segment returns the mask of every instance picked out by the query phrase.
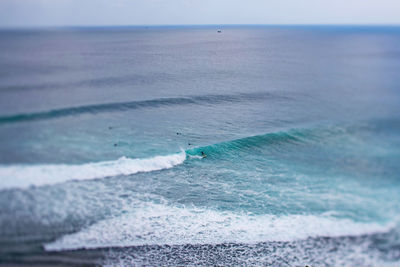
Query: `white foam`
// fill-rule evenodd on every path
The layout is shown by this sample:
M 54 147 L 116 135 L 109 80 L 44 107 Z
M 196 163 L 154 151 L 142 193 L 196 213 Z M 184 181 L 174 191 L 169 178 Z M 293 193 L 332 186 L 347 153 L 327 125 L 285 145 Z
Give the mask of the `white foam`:
M 146 245 L 160 245 L 199 244 L 215 244 L 227 242 L 246 243 L 253 243 L 271 241 L 290 241 L 319 236 L 337 236 L 358 235 L 370 233 L 388 231 L 392 226 L 369 223 L 363 223 L 321 215 L 290 215 L 284 216 L 243 214 L 228 212 L 220 212 L 212 210 L 177 207 L 149 203 L 140 205 L 131 213 L 123 216 L 101 221 L 79 232 L 67 235 L 51 243 L 45 244 L 45 249 L 50 251 L 67 250 L 86 248 L 114 247 Z
M 26 188 L 30 186 L 37 186 L 48 185 L 65 182 L 71 180 L 83 180 L 133 174 L 140 172 L 148 172 L 171 168 L 184 162 L 186 158 L 186 154 L 183 150 L 181 153 L 164 156 L 157 156 L 152 158 L 140 159 L 132 159 L 124 157 L 114 161 L 107 161 L 94 163 L 90 163 L 78 165 L 54 164 L 48 165 L 20 165 L 0 166 L 0 189 L 15 188 Z

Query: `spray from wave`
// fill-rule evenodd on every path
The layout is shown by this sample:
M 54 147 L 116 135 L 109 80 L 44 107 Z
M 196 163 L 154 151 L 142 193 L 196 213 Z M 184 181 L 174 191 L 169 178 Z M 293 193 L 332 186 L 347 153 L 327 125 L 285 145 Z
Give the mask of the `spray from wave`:
M 179 153 L 165 156 L 159 156 L 143 159 L 134 159 L 123 157 L 114 161 L 108 161 L 93 163 L 89 163 L 78 165 L 56 164 L 34 165 L 22 165 L 0 166 L 0 189 L 17 188 L 27 188 L 30 186 L 39 186 L 56 184 L 72 180 L 85 180 L 108 177 L 122 175 L 129 175 L 141 172 L 148 172 L 161 170 L 171 168 L 184 162 L 187 154 L 183 151 Z

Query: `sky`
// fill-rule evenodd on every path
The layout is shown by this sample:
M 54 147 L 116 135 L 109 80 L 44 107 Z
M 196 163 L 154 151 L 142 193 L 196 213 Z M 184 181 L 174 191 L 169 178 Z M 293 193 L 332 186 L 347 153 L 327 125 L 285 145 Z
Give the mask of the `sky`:
M 230 24 L 363 24 L 373 25 L 378 24 L 392 24 L 400 25 L 400 0 L 0 0 L 0 27 L 29 27 L 52 26 L 91 26 L 124 25 L 157 25 Z

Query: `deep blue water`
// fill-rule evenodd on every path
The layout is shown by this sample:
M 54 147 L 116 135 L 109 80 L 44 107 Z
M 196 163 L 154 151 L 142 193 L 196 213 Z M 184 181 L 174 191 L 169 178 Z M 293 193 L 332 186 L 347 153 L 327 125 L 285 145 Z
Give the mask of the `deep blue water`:
M 0 31 L 0 264 L 13 263 L 162 266 L 171 265 L 264 266 L 397 266 L 400 261 L 400 27 L 323 27 L 209 26 L 205 27 L 159 27 L 77 28 Z

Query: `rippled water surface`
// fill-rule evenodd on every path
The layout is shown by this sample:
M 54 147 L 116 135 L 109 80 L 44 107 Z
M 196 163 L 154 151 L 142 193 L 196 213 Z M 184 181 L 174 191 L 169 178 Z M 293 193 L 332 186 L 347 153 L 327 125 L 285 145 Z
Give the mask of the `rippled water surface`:
M 140 266 L 241 266 L 397 266 L 400 262 L 400 176 L 400 27 L 223 27 L 220 34 L 215 26 L 203 27 L 159 27 L 87 28 L 0 31 L 0 212 L 0 264 Z

